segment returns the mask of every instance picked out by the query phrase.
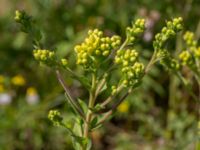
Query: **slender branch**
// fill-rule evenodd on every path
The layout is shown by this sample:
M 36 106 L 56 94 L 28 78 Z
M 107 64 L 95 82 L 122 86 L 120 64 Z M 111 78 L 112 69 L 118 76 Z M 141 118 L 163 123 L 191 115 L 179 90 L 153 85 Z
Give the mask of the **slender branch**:
M 156 58 L 157 50 L 154 50 L 153 54 L 150 60 L 145 69 L 145 73 L 146 73 L 150 70 L 153 65 L 157 60 Z
M 112 99 L 117 95 L 116 94 L 109 96 L 100 106 L 103 108 L 104 107 L 109 103 L 113 100 Z M 117 93 L 122 90 L 123 86 L 123 84 L 122 84 L 117 88 L 116 93 Z
M 122 96 L 118 102 L 113 105 L 111 109 L 114 110 L 123 102 L 132 91 L 134 89 L 130 88 L 125 95 Z
M 121 50 L 127 45 L 129 40 L 128 39 L 127 37 L 124 42 L 119 49 L 120 50 Z
M 67 97 L 78 113 L 84 118 L 85 118 L 84 112 L 83 111 L 79 103 L 74 100 L 69 93 L 67 86 L 59 70 L 56 70 L 56 74 L 59 81 L 65 91 Z
M 99 121 L 96 125 L 97 126 L 101 125 L 102 124 L 111 116 L 114 111 L 113 110 L 109 110 L 109 111 L 104 114 L 104 115 Z
M 96 126 L 98 126 L 106 121 L 112 114 L 116 109 L 127 97 L 132 91 L 134 89 L 129 89 L 125 95 L 121 97 L 119 101 L 113 105 L 109 111 L 105 113 L 105 115 L 101 118 Z

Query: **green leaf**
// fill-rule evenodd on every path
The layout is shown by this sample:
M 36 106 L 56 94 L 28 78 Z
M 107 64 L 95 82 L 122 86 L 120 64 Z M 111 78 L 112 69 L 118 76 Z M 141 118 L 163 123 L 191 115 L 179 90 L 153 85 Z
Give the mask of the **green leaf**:
M 94 117 L 91 122 L 90 125 L 90 129 L 92 129 L 96 127 L 98 121 L 98 117 Z
M 88 108 L 87 104 L 84 102 L 85 101 L 78 98 L 78 101 L 81 106 L 81 107 L 85 114 L 86 114 L 88 110 Z

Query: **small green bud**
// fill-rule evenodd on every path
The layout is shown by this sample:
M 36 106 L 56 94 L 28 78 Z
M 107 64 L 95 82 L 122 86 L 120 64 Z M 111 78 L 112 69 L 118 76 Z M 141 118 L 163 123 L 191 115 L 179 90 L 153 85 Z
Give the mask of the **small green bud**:
M 23 17 L 23 12 L 22 12 L 18 10 L 16 10 L 15 13 L 15 17 L 14 18 L 16 22 L 21 22 L 21 21 Z
M 63 59 L 65 58 L 61 59 L 61 64 L 65 69 L 67 67 L 68 63 L 67 59 Z

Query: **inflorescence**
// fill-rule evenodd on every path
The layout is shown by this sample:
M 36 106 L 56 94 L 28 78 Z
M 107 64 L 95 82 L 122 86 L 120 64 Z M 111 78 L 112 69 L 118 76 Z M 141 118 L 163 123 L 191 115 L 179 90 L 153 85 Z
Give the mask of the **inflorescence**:
M 121 39 L 120 37 L 115 35 L 111 37 L 105 37 L 103 36 L 103 32 L 96 29 L 94 30 L 89 30 L 88 32 L 88 36 L 84 41 L 84 42 L 79 45 L 78 44 L 75 48 L 75 51 L 77 55 L 77 64 L 80 65 L 81 65 L 87 68 L 97 63 L 98 57 L 107 57 L 111 54 L 112 50 L 117 48 L 121 43 Z
M 127 39 L 128 43 L 132 43 L 135 42 L 136 38 L 139 34 L 143 33 L 145 28 L 145 20 L 143 19 L 138 19 L 135 21 L 136 22 L 132 24 L 132 27 L 127 27 L 126 30 Z
M 170 38 L 176 35 L 176 33 L 182 30 L 183 28 L 182 24 L 183 20 L 180 16 L 179 18 L 175 18 L 171 21 L 167 21 L 166 25 L 161 31 L 161 33 L 156 34 L 155 39 L 153 43 L 154 51 L 155 49 L 156 59 L 161 61 L 160 62 L 160 63 L 167 68 L 171 70 L 179 70 L 180 68 L 180 66 L 177 60 L 172 58 L 172 56 L 170 54 L 164 47 L 165 42 Z
M 138 52 L 136 50 L 132 49 L 127 49 L 123 50 L 118 50 L 116 55 L 115 58 L 115 63 L 121 65 L 121 71 L 123 75 L 123 84 L 126 86 L 133 86 L 137 83 L 138 83 L 141 78 L 143 77 L 144 73 L 144 65 L 142 63 L 138 62 Z

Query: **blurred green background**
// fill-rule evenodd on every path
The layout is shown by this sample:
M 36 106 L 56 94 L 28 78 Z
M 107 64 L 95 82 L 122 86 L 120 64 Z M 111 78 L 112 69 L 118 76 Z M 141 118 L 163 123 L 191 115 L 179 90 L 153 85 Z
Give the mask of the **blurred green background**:
M 73 47 L 85 37 L 88 29 L 93 28 L 98 28 L 102 30 L 107 34 L 118 34 L 125 38 L 125 27 L 129 25 L 136 18 L 145 18 L 147 21 L 147 30 L 135 46 L 139 51 L 144 62 L 148 61 L 153 51 L 152 42 L 155 33 L 159 32 L 166 20 L 179 16 L 183 17 L 184 21 L 184 30 L 189 30 L 194 31 L 198 40 L 200 36 L 200 0 L 164 0 L 160 1 L 150 0 L 41 0 L 1 0 L 0 3 L 0 150 L 60 150 L 64 149 L 68 150 L 72 149 L 70 138 L 65 130 L 61 128 L 54 127 L 47 118 L 48 111 L 53 108 L 58 108 L 66 118 L 72 116 L 70 108 L 66 102 L 63 90 L 59 84 L 53 71 L 47 67 L 39 65 L 34 59 L 32 55 L 33 46 L 32 45 L 31 37 L 24 33 L 20 32 L 19 26 L 14 20 L 15 9 L 23 10 L 32 15 L 36 21 L 36 25 L 42 32 L 43 37 L 42 41 L 43 47 L 55 50 L 59 56 L 66 56 L 70 61 L 70 66 L 75 68 L 75 56 L 73 52 Z M 192 99 L 178 79 L 171 74 L 166 72 L 161 66 L 158 65 L 153 68 L 148 76 L 144 78 L 143 85 L 139 88 L 123 103 L 118 108 L 115 117 L 98 131 L 94 132 L 92 136 L 94 144 L 93 150 L 134 150 L 193 150 L 197 141 L 196 135 L 197 129 L 196 125 L 198 120 L 198 110 L 197 103 Z M 84 96 L 86 91 L 80 87 L 79 83 L 73 82 L 66 72 L 65 78 L 74 96 Z M 170 47 L 173 53 L 184 46 L 178 35 L 171 43 Z M 194 83 L 194 90 L 198 91 L 198 86 Z M 186 70 L 185 75 L 190 79 L 190 75 Z

